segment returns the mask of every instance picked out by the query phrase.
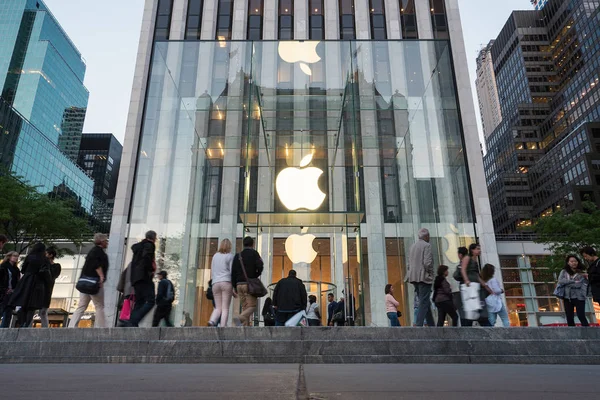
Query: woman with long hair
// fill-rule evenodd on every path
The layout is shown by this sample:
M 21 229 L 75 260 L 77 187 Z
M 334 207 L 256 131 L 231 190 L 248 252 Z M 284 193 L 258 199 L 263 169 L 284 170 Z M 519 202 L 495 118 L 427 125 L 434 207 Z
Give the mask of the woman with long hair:
M 215 304 L 215 308 L 212 313 L 208 325 L 216 327 L 218 324 L 223 327 L 227 327 L 229 311 L 231 300 L 234 295 L 231 279 L 231 272 L 234 255 L 232 253 L 232 242 L 228 239 L 223 239 L 220 244 L 218 251 L 213 257 L 211 264 L 211 268 L 212 290 Z
M 568 255 L 565 260 L 565 265 L 559 276 L 558 285 L 564 286 L 564 293 L 563 302 L 568 326 L 575 326 L 575 310 L 582 326 L 589 326 L 585 313 L 585 309 L 588 287 L 588 281 L 582 264 L 578 258 L 574 255 Z
M 390 321 L 391 327 L 400 327 L 400 323 L 398 317 L 398 312 L 397 307 L 401 304 L 394 298 L 394 286 L 388 283 L 385 287 L 385 300 L 387 316 Z
M 0 316 L 2 320 L 0 328 L 9 328 L 12 317 L 12 308 L 8 306 L 9 301 L 20 280 L 21 273 L 17 265 L 19 257 L 19 253 L 14 251 L 9 251 L 5 256 L 3 261 L 0 265 Z
M 39 242 L 34 244 L 30 252 L 25 259 L 21 271 L 23 275 L 18 285 L 9 302 L 9 306 L 16 308 L 20 306 L 19 319 L 20 327 L 30 327 L 32 323 L 35 311 L 44 307 L 44 301 L 48 284 L 49 274 L 50 269 L 49 262 L 46 256 L 46 247 L 43 243 Z
M 504 292 L 498 281 L 494 276 L 495 272 L 495 267 L 490 264 L 486 264 L 483 268 L 481 274 L 481 279 L 485 282 L 490 293 L 490 295 L 486 297 L 486 305 L 488 313 L 488 318 L 491 326 L 495 326 L 498 317 L 500 317 L 504 327 L 510 327 L 510 324 L 506 307 L 501 296 Z
M 458 315 L 452 300 L 452 292 L 451 287 L 446 278 L 449 272 L 449 267 L 445 265 L 440 265 L 437 271 L 437 275 L 434 281 L 433 294 L 433 300 L 439 311 L 437 326 L 443 328 L 447 314 L 452 318 L 452 326 L 458 326 Z
M 469 287 L 473 283 L 477 283 L 480 285 L 479 292 L 479 298 L 480 302 L 484 302 L 488 294 L 489 294 L 484 281 L 480 278 L 479 267 L 477 260 L 481 253 L 481 246 L 477 243 L 472 243 L 468 249 L 468 255 L 463 257 L 461 263 L 461 273 L 463 280 L 463 284 Z M 477 321 L 480 326 L 489 326 L 489 319 L 487 313 L 487 309 L 479 307 L 478 317 L 475 319 L 467 318 L 468 314 L 472 314 L 473 310 L 468 313 L 465 308 L 465 320 L 461 321 L 463 326 L 472 326 L 473 322 Z

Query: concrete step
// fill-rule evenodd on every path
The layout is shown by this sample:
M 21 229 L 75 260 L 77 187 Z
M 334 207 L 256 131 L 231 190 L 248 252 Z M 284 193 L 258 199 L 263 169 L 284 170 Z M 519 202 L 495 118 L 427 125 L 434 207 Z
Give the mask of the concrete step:
M 600 364 L 600 329 L 592 328 L 374 328 L 368 327 L 262 328 L 122 328 L 98 329 L 0 329 L 0 362 L 5 363 L 497 363 Z

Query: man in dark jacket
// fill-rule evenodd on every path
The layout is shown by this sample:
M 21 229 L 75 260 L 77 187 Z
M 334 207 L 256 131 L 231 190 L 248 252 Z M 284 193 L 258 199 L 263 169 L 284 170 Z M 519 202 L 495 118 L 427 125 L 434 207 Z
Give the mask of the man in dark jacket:
M 175 295 L 174 287 L 172 283 L 167 277 L 167 271 L 161 271 L 157 274 L 159 281 L 156 298 L 156 304 L 157 306 L 154 315 L 152 327 L 158 327 L 163 318 L 167 327 L 173 327 L 173 325 L 170 321 L 170 315 Z
M 263 261 L 259 254 L 254 248 L 254 239 L 250 237 L 245 237 L 243 241 L 244 249 L 234 257 L 232 268 L 232 284 L 235 293 L 239 295 L 242 306 L 242 311 L 239 316 L 232 319 L 237 326 L 241 325 L 248 326 L 250 322 L 250 318 L 256 309 L 257 305 L 257 298 L 249 294 L 246 274 L 248 279 L 259 278 L 262 273 L 264 265 Z M 246 276 L 242 268 L 242 262 L 245 269 Z
M 332 326 L 334 325 L 333 318 L 336 312 L 338 306 L 338 302 L 335 302 L 333 293 L 329 293 L 328 296 L 328 318 L 327 322 L 328 326 Z
M 137 327 L 139 323 L 153 308 L 155 304 L 155 295 L 153 279 L 154 272 L 156 268 L 155 257 L 155 244 L 158 234 L 154 231 L 148 231 L 145 236 L 144 240 L 132 246 L 133 254 L 133 258 L 131 264 L 132 269 L 131 276 L 131 282 L 133 286 L 136 300 L 134 308 L 129 321 L 122 322 L 124 326 L 130 326 Z
M 290 270 L 288 277 L 280 280 L 275 287 L 273 297 L 273 306 L 277 309 L 276 326 L 284 326 L 287 321 L 297 313 L 307 308 L 307 291 L 302 281 L 296 277 L 296 270 Z

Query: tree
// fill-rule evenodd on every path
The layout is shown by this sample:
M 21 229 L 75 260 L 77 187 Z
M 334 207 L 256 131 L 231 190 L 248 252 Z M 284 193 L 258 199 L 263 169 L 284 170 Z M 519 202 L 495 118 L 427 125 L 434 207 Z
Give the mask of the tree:
M 594 202 L 583 202 L 582 211 L 575 211 L 568 214 L 562 211 L 556 212 L 552 215 L 540 218 L 533 226 L 533 230 L 537 234 L 536 243 L 546 244 L 553 254 L 544 261 L 545 266 L 555 271 L 557 271 L 564 267 L 564 261 L 566 256 L 570 254 L 578 255 L 582 247 L 591 246 L 600 250 L 600 211 Z
M 15 251 L 23 253 L 36 242 L 42 242 L 50 246 L 55 240 L 68 240 L 78 245 L 91 236 L 86 220 L 75 215 L 75 210 L 78 205 L 71 200 L 65 200 L 58 198 L 53 198 L 37 191 L 35 187 L 25 183 L 12 173 L 2 172 L 0 176 L 0 230 L 7 236 Z

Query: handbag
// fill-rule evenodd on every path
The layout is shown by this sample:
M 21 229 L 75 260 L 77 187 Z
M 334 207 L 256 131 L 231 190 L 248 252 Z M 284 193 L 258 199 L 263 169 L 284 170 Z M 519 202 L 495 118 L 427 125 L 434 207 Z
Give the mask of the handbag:
M 255 297 L 260 298 L 265 296 L 268 292 L 266 288 L 262 282 L 259 278 L 248 278 L 246 270 L 242 258 L 241 253 L 237 255 L 240 262 L 244 276 L 248 285 L 248 290 L 249 294 Z
M 100 290 L 100 277 L 92 277 L 81 275 L 76 285 L 76 288 L 79 292 L 90 295 L 96 295 Z
M 341 323 L 345 322 L 344 313 L 343 311 L 339 311 L 334 314 L 332 320 L 336 323 Z
M 558 283 L 553 293 L 554 296 L 560 299 L 564 299 L 565 295 L 565 286 Z
M 402 312 L 401 311 L 397 311 L 397 316 L 398 318 L 402 317 Z
M 453 277 L 457 282 L 462 283 L 463 283 L 463 279 L 461 271 L 461 267 L 459 264 L 456 269 L 454 273 L 453 272 Z
M 129 295 L 131 296 L 128 296 L 124 299 L 123 304 L 119 318 L 119 320 L 124 321 L 128 321 L 130 318 L 132 309 L 133 309 L 135 302 L 135 296 L 133 295 Z

